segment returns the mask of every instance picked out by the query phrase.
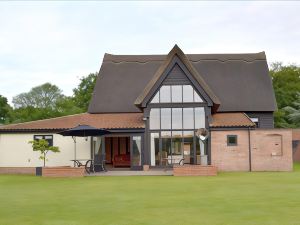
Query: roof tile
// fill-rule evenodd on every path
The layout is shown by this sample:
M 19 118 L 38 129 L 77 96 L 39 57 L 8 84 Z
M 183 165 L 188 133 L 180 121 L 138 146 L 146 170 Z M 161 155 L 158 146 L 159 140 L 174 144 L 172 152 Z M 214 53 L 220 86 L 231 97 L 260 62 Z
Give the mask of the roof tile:
M 254 124 L 251 120 L 245 113 L 238 112 L 236 113 L 217 113 L 212 115 L 212 123 L 210 123 L 210 127 L 216 128 L 235 127 L 255 127 L 255 122 Z
M 0 131 L 11 130 L 56 130 L 67 129 L 72 128 L 80 124 L 89 125 L 97 128 L 108 129 L 113 129 L 136 128 L 144 128 L 143 113 L 121 113 L 99 114 L 95 114 L 83 113 L 79 114 L 66 116 L 29 122 L 0 126 Z

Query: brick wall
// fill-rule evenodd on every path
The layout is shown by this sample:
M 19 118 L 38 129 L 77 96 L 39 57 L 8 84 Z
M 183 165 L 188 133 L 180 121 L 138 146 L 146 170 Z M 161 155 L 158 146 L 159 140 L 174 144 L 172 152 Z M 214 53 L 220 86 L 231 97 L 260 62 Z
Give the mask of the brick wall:
M 45 177 L 83 177 L 85 173 L 85 168 L 83 167 L 62 167 L 44 167 L 46 168 L 42 168 L 42 176 Z
M 36 170 L 36 168 L 34 167 L 0 167 L 0 174 L 30 174 L 34 175 Z
M 173 169 L 173 175 L 176 176 L 213 176 L 217 175 L 217 168 L 214 166 L 210 166 L 192 165 L 184 165 L 182 166 L 174 166 Z
M 259 129 L 251 131 L 251 145 L 252 167 L 252 171 L 292 171 L 293 166 L 292 157 L 292 133 L 290 129 L 275 129 L 263 130 Z
M 288 129 L 257 129 L 250 131 L 251 149 L 251 165 L 252 171 L 291 171 L 293 166 L 292 161 L 292 132 Z M 216 166 L 219 171 L 250 171 L 249 154 L 249 138 L 248 130 L 228 130 L 224 131 L 211 131 L 211 159 L 212 165 Z M 237 146 L 227 146 L 227 135 L 237 135 L 238 139 L 238 143 Z
M 211 164 L 217 167 L 219 171 L 249 171 L 249 149 L 248 130 L 234 130 L 230 131 L 211 131 Z M 235 146 L 227 146 L 227 135 L 236 135 L 238 136 L 237 140 L 239 145 Z

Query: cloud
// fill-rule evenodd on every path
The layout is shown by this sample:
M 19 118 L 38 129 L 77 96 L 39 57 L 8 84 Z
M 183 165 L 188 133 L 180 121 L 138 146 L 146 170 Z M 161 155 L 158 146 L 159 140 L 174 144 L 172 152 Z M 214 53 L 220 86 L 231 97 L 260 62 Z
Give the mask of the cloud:
M 58 2 L 16 2 L 0 2 L 0 94 L 6 96 L 11 101 L 12 97 L 33 87 L 48 81 L 59 86 L 69 95 L 79 81 L 79 77 L 99 70 L 102 58 L 105 52 L 117 54 L 166 54 L 176 42 L 187 53 L 212 53 L 253 52 L 266 51 L 269 61 L 279 61 L 300 63 L 300 31 L 298 27 L 300 20 L 298 14 L 300 7 L 300 2 L 156 2 Z

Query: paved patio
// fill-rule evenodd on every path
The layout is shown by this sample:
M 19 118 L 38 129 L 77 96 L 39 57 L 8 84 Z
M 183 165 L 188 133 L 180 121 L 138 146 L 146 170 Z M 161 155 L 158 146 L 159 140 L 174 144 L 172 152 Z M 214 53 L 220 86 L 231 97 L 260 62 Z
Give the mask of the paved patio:
M 88 174 L 85 176 L 172 176 L 173 174 L 173 170 L 158 170 L 140 171 L 122 170 L 111 170 L 113 171 L 101 172 L 100 172 Z

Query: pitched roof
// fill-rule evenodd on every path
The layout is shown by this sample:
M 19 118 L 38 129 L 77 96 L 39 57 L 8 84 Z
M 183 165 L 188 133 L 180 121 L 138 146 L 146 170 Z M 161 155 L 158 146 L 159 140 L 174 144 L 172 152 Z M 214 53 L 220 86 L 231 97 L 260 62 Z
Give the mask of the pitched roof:
M 244 113 L 238 112 L 234 113 L 217 113 L 212 115 L 212 122 L 208 125 L 213 128 L 217 128 L 244 127 L 255 127 L 255 123 L 253 123 L 249 117 Z
M 158 81 L 161 76 L 171 62 L 174 57 L 178 55 L 179 58 L 184 64 L 192 75 L 201 86 L 208 95 L 213 102 L 215 104 L 219 106 L 220 102 L 218 98 L 212 91 L 200 75 L 194 68 L 187 57 L 177 45 L 175 45 L 159 68 L 158 69 L 150 81 L 146 86 L 143 91 L 137 98 L 134 103 L 134 104 L 140 106 L 143 101 L 153 87 Z
M 186 58 L 208 86 L 221 102 L 218 112 L 267 111 L 271 112 L 276 110 L 276 106 L 275 97 L 268 69 L 265 53 L 262 52 L 258 53 L 236 54 L 185 54 Z M 140 109 L 135 106 L 134 103 L 144 90 L 161 66 L 165 63 L 167 55 L 117 55 L 105 54 L 88 111 L 92 113 L 131 112 L 140 112 Z
M 117 129 L 144 128 L 143 113 L 129 113 L 107 114 L 95 114 L 83 113 L 79 114 L 66 116 L 29 122 L 0 126 L 0 132 L 10 131 L 45 130 L 58 130 L 69 129 L 74 127 L 80 124 L 89 125 L 97 128 L 110 129 Z

